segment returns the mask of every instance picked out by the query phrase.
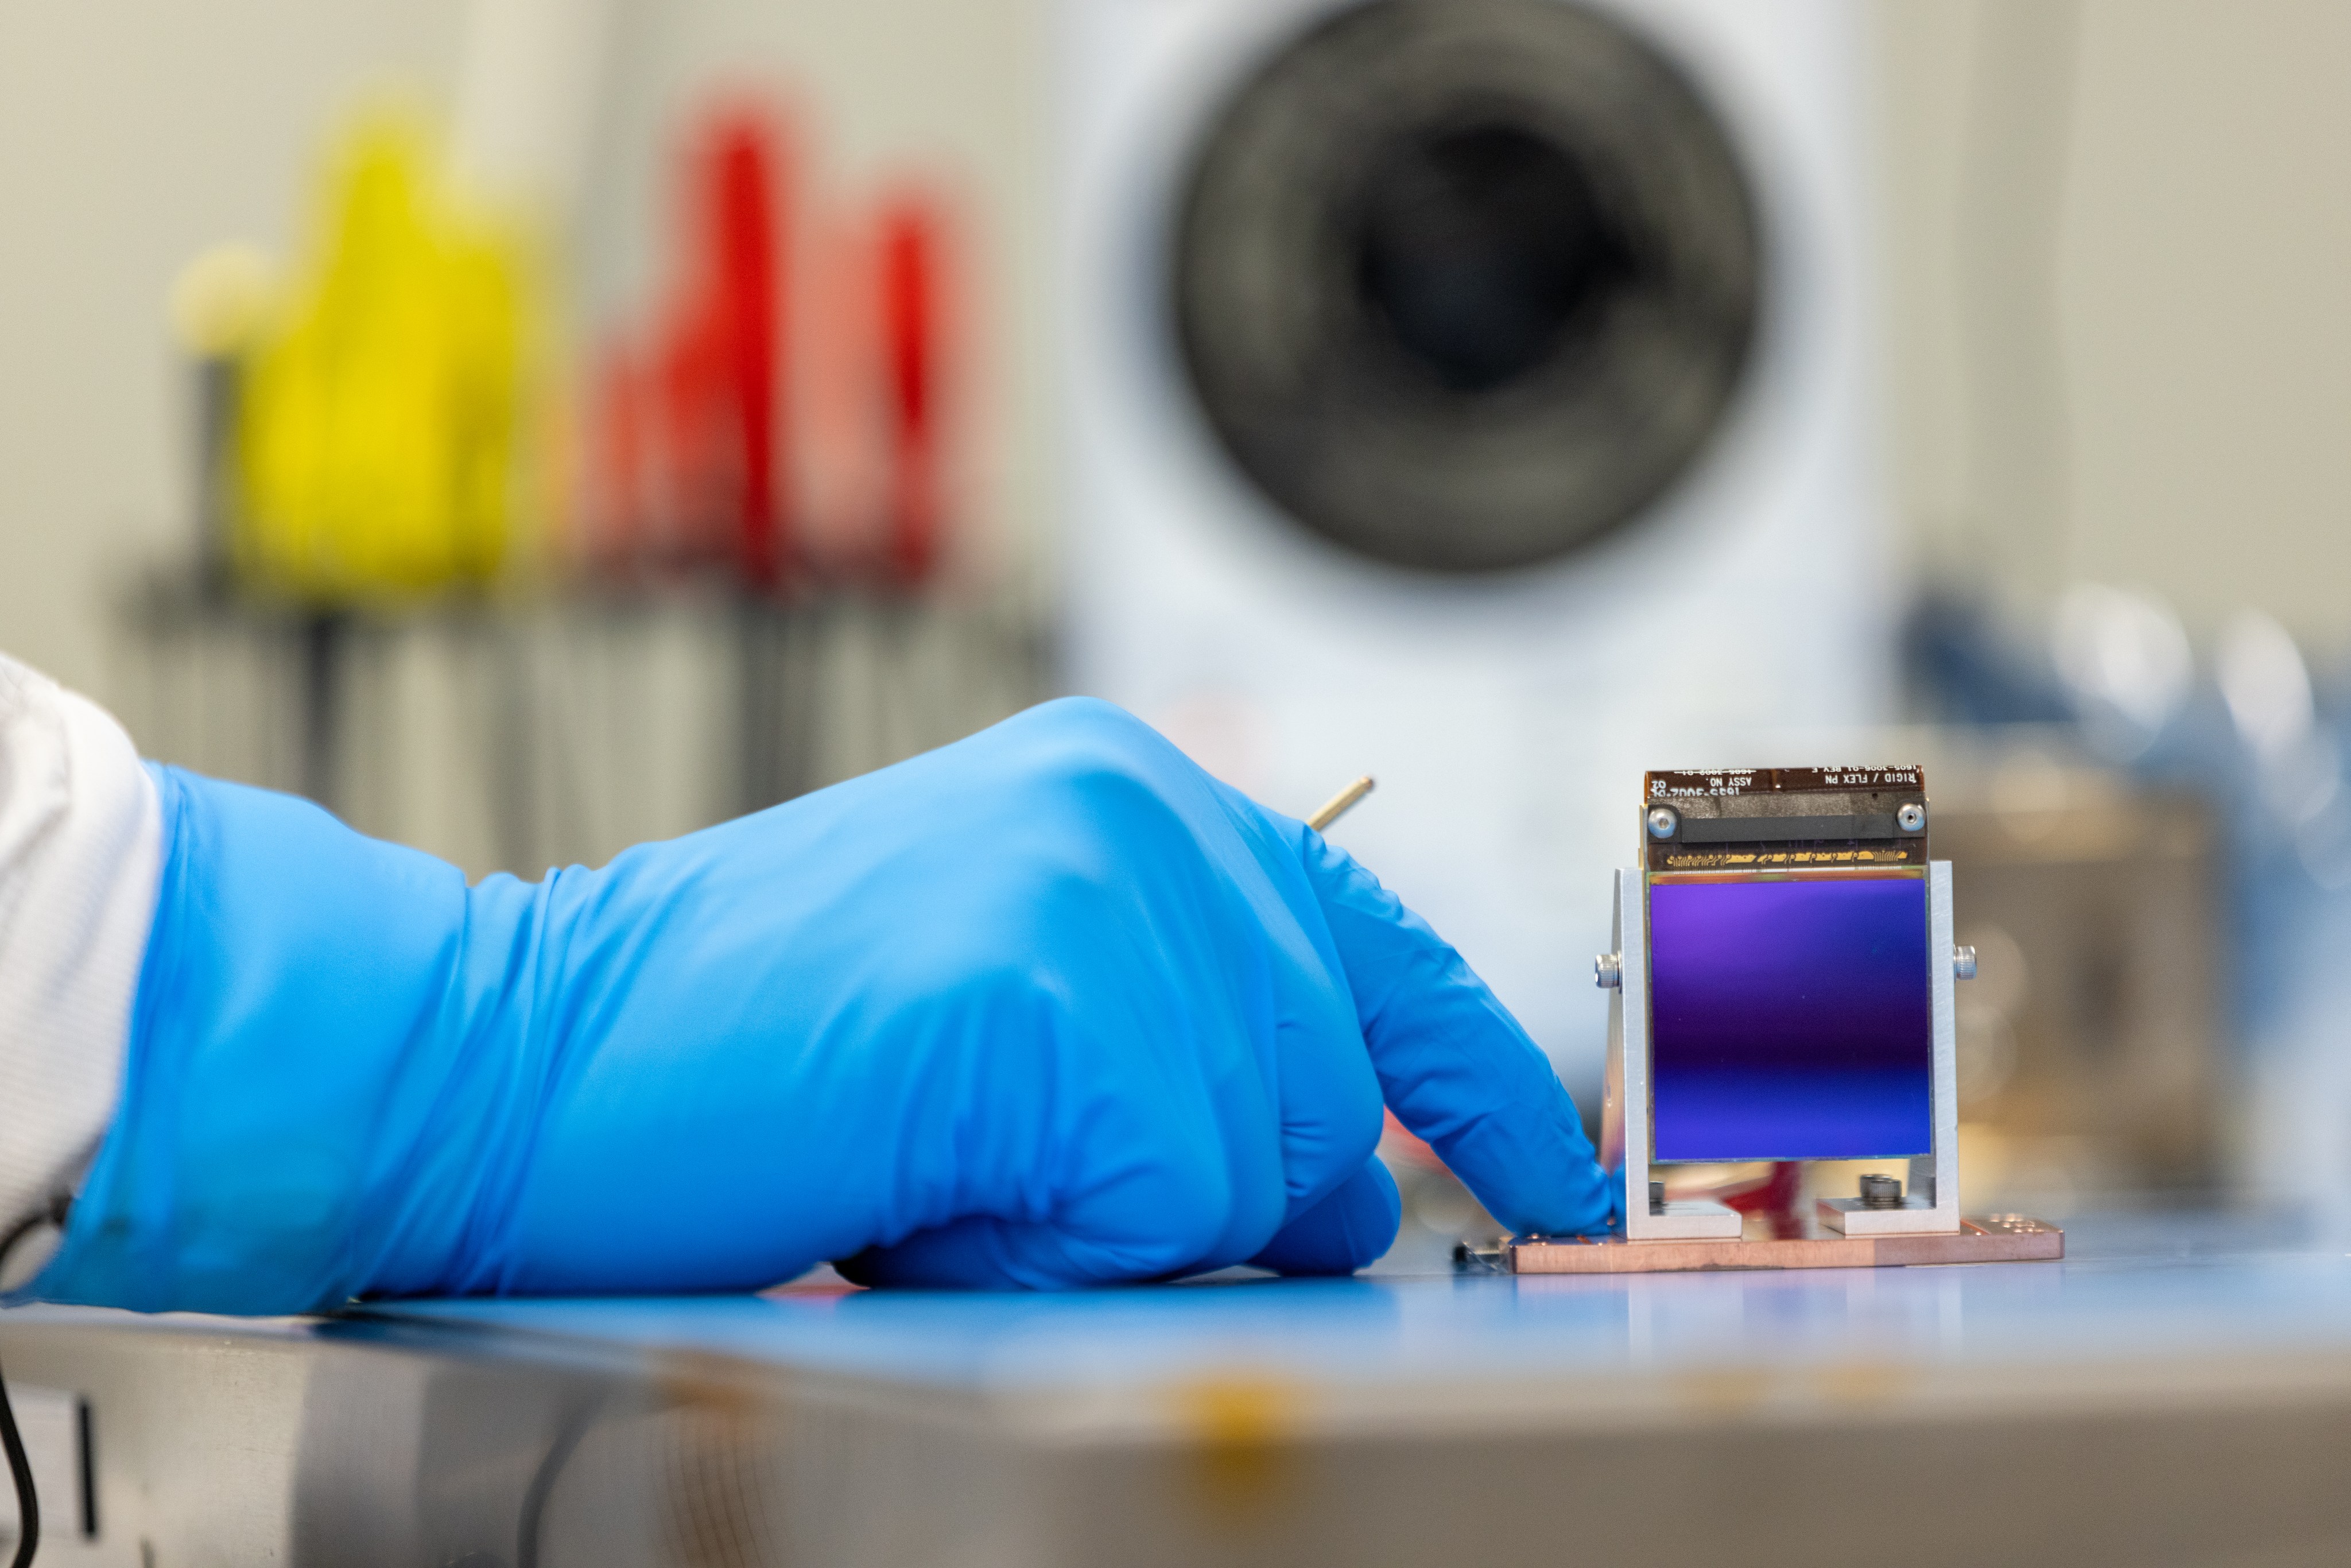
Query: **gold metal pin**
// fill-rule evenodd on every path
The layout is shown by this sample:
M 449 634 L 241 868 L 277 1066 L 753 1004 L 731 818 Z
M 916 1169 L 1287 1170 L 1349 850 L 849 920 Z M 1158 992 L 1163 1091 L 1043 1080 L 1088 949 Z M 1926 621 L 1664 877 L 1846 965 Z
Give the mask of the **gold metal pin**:
M 1307 820 L 1308 825 L 1319 832 L 1326 831 L 1374 788 L 1374 778 L 1367 775 L 1356 779 L 1327 801 Z

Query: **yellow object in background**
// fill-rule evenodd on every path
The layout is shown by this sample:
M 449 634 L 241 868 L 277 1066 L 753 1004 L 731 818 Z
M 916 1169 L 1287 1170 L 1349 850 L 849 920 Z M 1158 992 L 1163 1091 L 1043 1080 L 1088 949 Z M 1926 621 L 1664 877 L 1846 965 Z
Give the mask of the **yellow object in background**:
M 237 415 L 238 509 L 233 551 L 239 571 L 252 586 L 311 601 L 336 602 L 413 596 L 453 584 L 484 582 L 497 573 L 516 533 L 530 320 L 526 250 L 517 229 L 466 206 L 452 188 L 435 142 L 415 116 L 376 110 L 360 118 L 329 163 L 311 251 L 295 269 L 280 318 L 249 349 Z

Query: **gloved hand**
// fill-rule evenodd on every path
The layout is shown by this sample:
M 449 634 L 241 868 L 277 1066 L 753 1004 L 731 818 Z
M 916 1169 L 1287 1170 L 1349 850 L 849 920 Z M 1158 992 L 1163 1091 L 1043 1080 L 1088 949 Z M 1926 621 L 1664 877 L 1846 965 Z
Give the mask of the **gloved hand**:
M 1050 703 L 961 743 L 737 821 L 528 883 L 494 875 L 470 890 L 455 867 L 357 834 L 304 801 L 158 768 L 168 848 L 119 1111 L 38 1295 L 134 1307 L 271 1312 L 326 1308 L 359 1293 L 634 1291 L 764 1286 L 830 1259 L 872 1282 L 1050 1287 L 1186 1274 L 1249 1260 L 1290 1272 L 1348 1271 L 1384 1252 L 1397 1228 L 1397 1192 L 1374 1155 L 1383 1097 L 1510 1227 L 1565 1233 L 1604 1224 L 1610 1202 L 1569 1100 L 1543 1057 L 1458 956 L 1341 851 L 1205 774 L 1144 725 L 1102 703 Z

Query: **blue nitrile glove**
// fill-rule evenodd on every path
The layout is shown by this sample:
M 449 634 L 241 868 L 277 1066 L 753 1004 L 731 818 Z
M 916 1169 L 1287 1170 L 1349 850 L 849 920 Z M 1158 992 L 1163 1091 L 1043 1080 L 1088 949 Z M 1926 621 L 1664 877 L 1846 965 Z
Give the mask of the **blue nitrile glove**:
M 301 800 L 158 768 L 168 841 L 157 916 L 140 985 L 121 1105 L 38 1295 L 122 1306 L 273 1312 L 328 1307 L 357 1293 L 625 1291 L 763 1286 L 833 1259 L 867 1281 L 1051 1287 L 1180 1274 L 1249 1260 L 1292 1272 L 1346 1271 L 1383 1253 L 1397 1228 L 1396 1189 L 1373 1156 L 1383 1096 L 1510 1227 L 1565 1233 L 1603 1224 L 1609 1202 L 1568 1098 L 1542 1056 L 1459 957 L 1341 851 L 1204 774 L 1150 728 L 1108 705 L 1074 699 L 1040 707 L 959 744 L 755 816 L 529 884 L 496 875 L 471 888 L 444 862 L 360 836 Z

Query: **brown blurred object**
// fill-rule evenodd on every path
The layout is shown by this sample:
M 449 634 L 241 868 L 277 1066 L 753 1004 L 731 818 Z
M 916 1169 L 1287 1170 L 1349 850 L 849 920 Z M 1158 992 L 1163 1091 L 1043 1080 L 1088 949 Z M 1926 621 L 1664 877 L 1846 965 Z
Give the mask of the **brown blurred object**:
M 1932 828 L 1936 854 L 1954 862 L 1956 941 L 1978 949 L 1978 978 L 1957 988 L 1958 1067 L 1965 1184 L 1971 1206 L 2021 1197 L 2070 1197 L 2132 1189 L 2180 1193 L 2212 1187 L 2220 1174 L 2220 887 L 2214 828 L 2205 805 L 2190 798 L 2144 793 L 2111 775 L 2027 755 L 1937 793 Z

